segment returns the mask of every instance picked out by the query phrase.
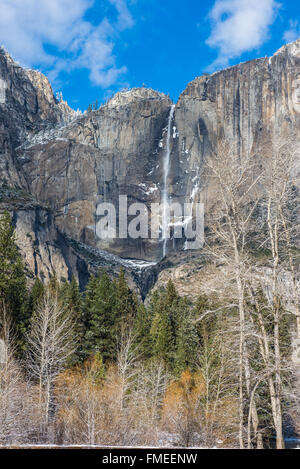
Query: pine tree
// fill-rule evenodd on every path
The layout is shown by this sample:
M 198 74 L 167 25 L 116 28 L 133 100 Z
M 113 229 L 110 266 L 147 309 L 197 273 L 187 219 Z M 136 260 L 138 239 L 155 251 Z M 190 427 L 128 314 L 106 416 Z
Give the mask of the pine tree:
M 150 332 L 151 328 L 152 316 L 150 309 L 146 308 L 142 302 L 138 307 L 137 314 L 133 326 L 133 334 L 136 338 L 136 342 L 140 345 L 140 351 L 144 358 L 150 358 L 152 354 L 152 342 Z
M 175 343 L 174 336 L 172 329 L 172 325 L 168 309 L 166 306 L 164 292 L 159 295 L 155 295 L 154 302 L 153 318 L 151 326 L 150 332 L 152 343 L 152 347 L 153 355 L 162 359 L 171 365 L 174 355 L 174 347 Z
M 172 358 L 172 353 L 174 345 L 173 342 L 171 326 L 169 319 L 164 311 L 163 313 L 156 313 L 153 319 L 151 328 L 150 332 L 152 339 L 152 344 L 153 355 L 162 359 L 171 364 Z
M 82 355 L 82 344 L 84 332 L 84 327 L 82 317 L 82 296 L 80 291 L 79 286 L 74 276 L 70 282 L 64 282 L 60 288 L 59 294 L 59 298 L 62 305 L 68 313 L 72 320 L 76 343 L 77 343 L 77 348 L 75 352 L 70 361 L 70 364 L 74 364 L 78 362 Z
M 91 331 L 90 333 L 91 323 L 92 311 L 94 307 L 95 303 L 97 283 L 99 279 L 95 276 L 91 275 L 87 284 L 86 289 L 83 296 L 81 317 L 82 321 L 83 333 L 81 344 L 81 359 L 84 360 L 91 355 Z
M 87 356 L 99 352 L 105 361 L 109 359 L 111 360 L 115 358 L 116 345 L 115 324 L 115 289 L 110 279 L 106 273 L 102 273 L 96 277 L 91 277 L 87 287 L 84 303 L 85 331 L 83 345 L 83 355 Z
M 57 280 L 56 272 L 54 272 L 50 277 L 49 283 L 48 283 L 47 287 L 50 293 L 54 296 L 58 296 L 60 288 L 60 283 L 58 279 Z
M 166 287 L 166 301 L 170 308 L 179 301 L 180 297 L 177 292 L 174 284 L 170 278 L 169 280 Z
M 121 268 L 118 278 L 115 282 L 116 296 L 116 334 L 118 335 L 122 329 L 127 327 L 131 327 L 134 319 L 137 313 L 138 305 L 138 301 L 135 293 L 131 291 L 128 285 L 125 277 L 125 273 L 123 268 Z
M 24 268 L 21 257 L 15 242 L 15 232 L 11 222 L 11 217 L 7 211 L 0 217 L 0 297 L 5 303 L 12 316 L 13 321 L 15 325 L 16 331 L 18 350 L 20 353 L 24 348 L 24 335 L 27 329 L 29 320 L 28 295 L 26 283 L 26 278 Z
M 87 284 L 86 287 L 84 294 L 82 312 L 82 317 L 85 329 L 86 327 L 87 329 L 90 319 L 90 313 L 93 303 L 95 299 L 96 289 L 99 278 L 93 275 L 91 275 Z
M 176 339 L 176 343 L 175 364 L 174 362 L 175 369 L 178 374 L 187 369 L 194 372 L 196 365 L 196 359 L 199 346 L 199 338 L 196 327 L 194 323 L 194 319 L 190 311 L 185 310 L 185 314 L 182 315 L 181 319 L 181 323 L 178 330 Z
M 63 304 L 70 312 L 76 322 L 80 321 L 82 299 L 78 284 L 75 278 L 73 277 L 70 283 L 66 282 L 61 286 L 60 291 L 60 298 Z
M 31 289 L 29 301 L 30 306 L 29 307 L 29 308 L 32 314 L 33 313 L 37 306 L 44 296 L 45 292 L 45 288 L 43 284 L 39 278 L 36 278 Z
M 194 307 L 193 314 L 194 319 L 198 319 L 204 315 L 208 311 L 212 311 L 218 309 L 219 304 L 213 303 L 204 293 L 198 297 Z M 206 336 L 212 334 L 216 324 L 216 319 L 215 314 L 211 313 L 205 317 L 205 321 L 201 321 L 197 322 L 197 329 L 200 340 L 202 343 L 202 335 L 204 334 L 206 338 Z
M 200 314 L 204 312 L 208 309 L 209 309 L 210 302 L 207 296 L 205 295 L 199 295 L 199 297 L 197 299 L 195 306 L 195 312 L 197 312 Z
M 153 354 L 166 360 L 175 371 L 180 372 L 187 368 L 194 369 L 195 362 L 195 358 L 199 344 L 199 338 L 197 330 L 193 320 L 193 311 L 191 302 L 186 298 L 180 297 L 172 281 L 170 279 L 165 289 L 155 292 L 152 297 L 149 308 L 153 318 L 150 333 L 152 340 Z
M 177 292 L 174 284 L 170 278 L 167 284 L 166 289 L 162 293 L 162 298 L 163 306 L 165 310 L 169 317 L 172 329 L 172 333 L 174 340 L 174 344 L 176 339 L 176 335 L 178 330 L 181 318 L 181 314 L 182 309 L 179 305 L 181 301 L 187 301 L 180 298 Z

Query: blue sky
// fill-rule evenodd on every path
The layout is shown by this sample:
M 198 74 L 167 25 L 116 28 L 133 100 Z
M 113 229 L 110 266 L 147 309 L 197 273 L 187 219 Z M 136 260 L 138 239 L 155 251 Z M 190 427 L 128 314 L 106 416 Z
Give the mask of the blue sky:
M 88 104 L 97 100 L 102 102 L 120 89 L 145 85 L 169 94 L 175 102 L 189 81 L 205 72 L 211 72 L 247 60 L 272 54 L 285 43 L 300 37 L 300 4 L 299 0 L 101 0 L 0 0 L 0 42 L 21 65 L 38 69 L 48 76 L 55 91 L 62 91 L 64 97 L 73 108 L 86 109 Z

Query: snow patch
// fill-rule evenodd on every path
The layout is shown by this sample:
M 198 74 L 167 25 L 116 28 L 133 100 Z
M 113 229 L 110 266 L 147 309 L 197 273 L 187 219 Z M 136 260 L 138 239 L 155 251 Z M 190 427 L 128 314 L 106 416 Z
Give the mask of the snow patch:
M 2 79 L 0 79 L 0 104 L 5 104 L 6 100 L 6 90 L 8 87 L 6 82 Z
M 152 194 L 154 192 L 158 191 L 158 186 L 157 188 L 156 184 L 152 184 L 149 188 L 145 183 L 139 183 L 138 186 L 148 195 Z
M 156 265 L 158 263 L 143 260 L 129 259 L 122 259 L 122 263 L 124 267 L 125 266 L 132 268 L 134 270 L 142 271 L 143 270 Z

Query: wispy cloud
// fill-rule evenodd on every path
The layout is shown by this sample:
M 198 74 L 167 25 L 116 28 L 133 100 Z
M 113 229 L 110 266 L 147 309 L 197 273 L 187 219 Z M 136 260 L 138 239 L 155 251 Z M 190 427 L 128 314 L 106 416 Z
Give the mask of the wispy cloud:
M 91 82 L 104 88 L 108 87 L 115 83 L 121 75 L 127 71 L 125 66 L 117 67 L 114 51 L 116 37 L 124 30 L 133 26 L 134 22 L 128 9 L 126 0 L 106 0 L 107 3 L 114 7 L 118 17 L 114 22 L 103 16 L 96 25 L 84 19 L 86 12 L 94 5 L 94 0 L 0 0 L 0 42 L 12 55 L 19 62 L 27 66 L 39 66 L 48 71 L 53 80 L 63 71 L 85 68 L 89 70 Z
M 283 39 L 286 43 L 289 43 L 297 40 L 300 36 L 300 25 L 298 20 L 290 20 L 290 28 L 284 32 Z
M 268 39 L 269 32 L 269 28 L 275 20 L 277 12 L 280 6 L 275 0 L 217 0 L 209 14 L 212 28 L 210 36 L 206 42 L 210 47 L 218 50 L 218 57 L 209 68 L 211 70 L 227 65 L 231 59 L 239 57 L 245 52 L 258 48 Z
M 125 0 L 109 0 L 110 3 L 116 7 L 118 14 L 118 26 L 120 30 L 126 29 L 132 27 L 134 23 L 133 19 L 129 11 Z

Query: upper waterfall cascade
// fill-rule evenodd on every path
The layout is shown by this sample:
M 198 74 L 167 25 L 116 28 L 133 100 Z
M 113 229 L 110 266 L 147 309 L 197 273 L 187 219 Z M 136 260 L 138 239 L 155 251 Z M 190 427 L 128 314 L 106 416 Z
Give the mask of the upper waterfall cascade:
M 166 149 L 163 167 L 163 173 L 164 177 L 163 182 L 162 203 L 163 207 L 162 228 L 163 250 L 163 257 L 165 257 L 167 250 L 167 245 L 169 225 L 169 202 L 168 181 L 170 169 L 170 162 L 171 144 L 170 146 L 171 138 L 172 122 L 174 117 L 175 105 L 172 105 L 170 111 L 168 120 Z

